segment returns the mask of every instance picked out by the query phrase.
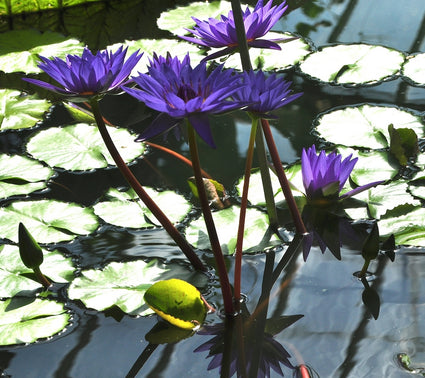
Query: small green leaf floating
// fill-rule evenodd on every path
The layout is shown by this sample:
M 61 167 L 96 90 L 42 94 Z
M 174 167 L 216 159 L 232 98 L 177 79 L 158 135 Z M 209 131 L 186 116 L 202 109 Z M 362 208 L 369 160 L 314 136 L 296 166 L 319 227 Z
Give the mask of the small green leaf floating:
M 205 319 L 207 311 L 204 301 L 202 300 L 200 292 L 192 285 L 180 279 L 171 279 L 160 281 L 152 285 L 146 292 L 144 296 L 145 301 L 160 317 L 177 327 L 185 329 L 193 329 L 202 324 Z

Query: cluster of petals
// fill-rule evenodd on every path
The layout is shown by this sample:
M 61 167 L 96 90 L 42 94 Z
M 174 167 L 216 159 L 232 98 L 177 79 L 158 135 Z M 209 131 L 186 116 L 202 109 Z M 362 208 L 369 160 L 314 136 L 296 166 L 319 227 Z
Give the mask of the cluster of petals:
M 123 87 L 124 91 L 160 113 L 149 127 L 141 134 L 137 140 L 141 141 L 166 132 L 180 125 L 182 120 L 187 119 L 202 139 L 211 147 L 215 147 L 207 115 L 224 113 L 241 107 L 240 101 L 232 100 L 231 96 L 240 88 L 239 76 L 234 74 L 233 70 L 223 70 L 223 66 L 216 67 L 210 74 L 207 70 L 206 64 L 202 63 L 192 68 L 188 54 L 182 61 L 176 58 L 154 56 L 147 74 L 140 73 L 132 79 L 138 86 L 133 88 Z
M 318 156 L 314 145 L 307 150 L 303 149 L 301 160 L 303 183 L 306 193 L 307 199 L 311 202 L 325 200 L 340 200 L 354 195 L 373 186 L 380 184 L 382 181 L 373 182 L 356 188 L 340 196 L 340 192 L 343 188 L 353 169 L 358 159 L 358 158 L 351 159 L 353 154 L 351 154 L 343 160 L 341 155 L 334 152 L 327 155 L 323 149 Z
M 301 96 L 302 93 L 291 94 L 291 90 L 290 88 L 292 83 L 275 74 L 265 75 L 263 71 L 250 71 L 242 73 L 242 84 L 240 90 L 234 94 L 234 98 L 241 102 L 245 102 L 249 105 L 244 109 L 248 111 L 254 116 L 260 118 L 276 118 L 269 113 L 291 102 Z
M 95 55 L 86 47 L 81 56 L 73 55 L 67 55 L 65 60 L 55 57 L 51 59 L 40 56 L 41 62 L 38 66 L 46 73 L 58 83 L 61 87 L 40 80 L 29 78 L 25 78 L 24 80 L 64 96 L 71 97 L 74 102 L 80 100 L 85 101 L 89 98 L 118 90 L 127 81 L 130 74 L 140 59 L 142 55 L 136 51 L 125 61 L 127 50 L 121 46 L 115 53 L 107 50 L 98 51 Z
M 181 38 L 199 45 L 211 48 L 225 48 L 218 52 L 208 56 L 207 59 L 212 59 L 229 54 L 236 50 L 238 46 L 237 33 L 233 13 L 233 11 L 229 11 L 228 16 L 222 15 L 220 21 L 214 18 L 210 18 L 206 21 L 202 21 L 194 17 L 192 17 L 196 24 L 192 29 L 185 29 L 195 37 L 185 36 L 179 36 Z M 253 12 L 247 7 L 243 15 L 247 43 L 249 47 L 268 48 L 280 50 L 280 46 L 274 41 L 261 38 L 271 30 L 271 29 L 281 17 L 287 8 L 284 0 L 280 5 L 272 6 L 273 0 L 268 1 L 266 5 L 263 5 L 263 0 L 259 0 L 256 5 Z

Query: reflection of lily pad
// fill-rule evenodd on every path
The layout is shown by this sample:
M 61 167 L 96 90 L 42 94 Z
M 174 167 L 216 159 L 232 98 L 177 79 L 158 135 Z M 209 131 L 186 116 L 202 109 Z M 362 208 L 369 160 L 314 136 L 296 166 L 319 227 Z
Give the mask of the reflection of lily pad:
M 177 277 L 189 281 L 193 274 L 191 270 L 185 269 L 180 265 L 174 264 L 165 265 L 160 264 L 154 260 L 148 263 L 140 260 L 125 263 L 114 262 L 110 263 L 103 270 L 96 269 L 86 270 L 71 283 L 68 292 L 69 297 L 74 300 L 78 299 L 82 301 L 86 307 L 102 311 L 115 305 L 125 312 L 132 315 L 145 315 L 153 313 L 145 303 L 143 298 L 146 291 L 152 284 L 160 280 Z
M 26 267 L 21 260 L 18 247 L 10 245 L 4 245 L 0 247 L 0 297 L 11 297 L 19 293 L 19 295 L 32 295 L 34 291 L 39 289 L 43 286 L 34 280 L 27 277 L 32 274 L 32 270 Z M 49 251 L 43 250 L 44 259 L 41 268 L 43 274 L 55 282 L 70 282 L 74 277 L 73 275 L 74 269 L 71 258 L 67 258 L 61 253 L 57 251 Z
M 341 109 L 331 110 L 319 116 L 316 122 L 316 130 L 321 137 L 332 143 L 337 144 L 354 147 L 371 148 L 376 149 L 389 147 L 389 138 L 388 127 L 391 123 L 395 128 L 409 128 L 415 131 L 419 138 L 424 136 L 424 126 L 421 121 L 420 117 L 406 111 L 392 107 L 380 106 L 374 106 L 366 104 L 352 106 Z
M 270 234 L 268 218 L 266 214 L 255 209 L 247 209 L 245 224 L 245 228 L 243 246 L 244 252 L 258 252 L 274 245 L 280 244 L 280 240 L 271 232 Z M 235 206 L 213 213 L 214 222 L 216 226 L 223 253 L 228 254 L 233 254 L 235 249 L 239 219 L 239 208 Z M 203 216 L 190 223 L 186 231 L 186 236 L 188 241 L 197 248 L 205 250 L 211 248 Z
M 311 54 L 301 63 L 300 67 L 301 71 L 308 75 L 321 81 L 342 84 L 373 84 L 377 82 L 388 78 L 398 73 L 404 60 L 404 56 L 401 52 L 381 46 L 368 45 L 364 44 L 353 44 L 351 45 L 340 45 L 325 47 L 319 51 Z
M 68 324 L 70 317 L 63 305 L 53 301 L 37 299 L 30 301 L 26 298 L 18 298 L 14 297 L 5 301 L 0 301 L 0 345 L 8 345 L 34 342 L 41 338 L 46 338 L 54 335 L 63 330 Z
M 38 162 L 23 156 L 16 155 L 12 156 L 2 154 L 0 157 L 0 198 L 6 198 L 10 196 L 21 194 L 26 194 L 46 188 L 46 181 L 55 173 L 52 169 L 44 166 Z
M 96 126 L 84 124 L 78 124 L 59 128 L 52 128 L 40 131 L 30 139 L 27 145 L 27 150 L 32 156 L 45 162 L 51 166 L 58 167 L 70 170 L 89 170 L 99 168 L 103 168 L 115 164 L 104 143 Z M 144 144 L 134 142 L 136 136 L 131 134 L 125 129 L 121 129 L 108 127 L 108 130 L 124 161 L 129 162 L 142 155 L 144 151 Z
M 52 106 L 47 101 L 39 99 L 35 96 L 23 94 L 16 90 L 4 89 L 0 91 L 0 130 L 14 129 L 15 130 L 33 127 L 37 124 L 36 123 L 42 120 L 45 113 Z
M 155 224 L 151 222 L 158 223 L 150 211 L 139 198 L 133 190 L 122 192 L 111 187 L 106 194 L 107 201 L 102 201 L 93 206 L 95 213 L 105 221 L 118 226 L 136 228 L 151 227 Z M 182 196 L 172 191 L 166 191 L 158 192 L 151 188 L 144 188 L 148 194 L 160 208 L 166 210 L 167 217 L 173 222 L 178 222 L 184 219 L 191 208 L 191 204 Z
M 68 203 L 52 200 L 41 200 L 37 201 L 31 201 L 13 202 L 8 206 L 0 209 L 0 237 L 18 242 L 18 226 L 21 221 L 28 230 L 39 243 L 48 243 L 73 240 L 78 235 L 85 235 L 94 231 L 98 226 L 98 220 L 91 209 L 83 207 L 74 203 Z

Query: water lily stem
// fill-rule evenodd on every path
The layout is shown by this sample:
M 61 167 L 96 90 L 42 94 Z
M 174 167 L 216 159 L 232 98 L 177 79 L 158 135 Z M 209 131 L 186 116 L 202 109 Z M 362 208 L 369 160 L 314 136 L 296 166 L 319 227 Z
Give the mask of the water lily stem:
M 234 308 L 232 296 L 232 292 L 220 243 L 218 237 L 208 200 L 206 193 L 202 176 L 195 131 L 192 125 L 188 121 L 188 136 L 189 146 L 197 190 L 206 226 L 215 260 L 219 277 L 223 298 L 225 313 L 230 316 L 234 314 Z
M 241 4 L 239 0 L 231 0 L 231 5 L 236 29 L 238 44 L 239 52 L 241 60 L 243 70 L 248 71 L 252 70 L 252 67 L 250 59 L 244 24 L 242 11 Z
M 251 170 L 254 151 L 255 141 L 259 119 L 253 117 L 249 142 L 247 153 L 243 186 L 240 208 L 239 223 L 238 227 L 237 240 L 235 252 L 234 282 L 234 294 L 235 302 L 238 303 L 241 298 L 241 281 L 242 259 L 243 241 L 245 225 L 246 212 L 248 201 L 248 194 Z
M 36 276 L 38 281 L 42 284 L 44 289 L 46 290 L 50 287 L 51 283 L 42 273 L 39 267 L 34 267 L 33 269 L 34 273 Z
M 289 208 L 298 234 L 303 234 L 308 233 L 306 229 L 290 188 L 289 182 L 284 171 L 274 140 L 270 127 L 269 123 L 266 119 L 262 119 L 261 121 L 263 133 L 264 133 L 270 155 L 284 195 Z
M 97 124 L 100 133 L 106 146 L 114 161 L 124 177 L 132 188 L 160 223 L 186 256 L 194 267 L 196 270 L 206 271 L 206 268 L 194 251 L 190 245 L 175 227 L 168 218 L 151 198 L 144 189 L 137 179 L 130 170 L 119 153 L 108 132 L 100 111 L 98 102 L 95 99 L 90 101 L 91 108 Z

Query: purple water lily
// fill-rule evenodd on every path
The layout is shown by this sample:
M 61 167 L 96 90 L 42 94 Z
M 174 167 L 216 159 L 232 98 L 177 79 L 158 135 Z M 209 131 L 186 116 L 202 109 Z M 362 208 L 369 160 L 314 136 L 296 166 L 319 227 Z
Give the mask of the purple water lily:
M 180 126 L 183 120 L 187 119 L 202 139 L 211 147 L 215 146 L 210 128 L 208 116 L 212 114 L 219 114 L 242 107 L 241 102 L 229 99 L 240 87 L 240 75 L 233 75 L 233 70 L 223 70 L 223 66 L 216 67 L 211 73 L 207 72 L 206 64 L 202 63 L 192 68 L 188 54 L 182 61 L 167 54 L 167 58 L 155 56 L 148 69 L 148 74 L 139 73 L 139 76 L 132 78 L 139 87 L 135 88 L 122 87 L 125 91 L 151 108 L 161 112 L 147 129 L 136 140 L 142 141 Z
M 210 48 L 225 48 L 209 56 L 204 60 L 214 59 L 232 53 L 237 49 L 238 45 L 236 29 L 232 10 L 226 18 L 223 14 L 220 21 L 211 17 L 207 21 L 202 21 L 194 17 L 192 17 L 196 24 L 193 29 L 185 29 L 194 35 L 194 37 L 186 36 L 179 36 L 183 39 Z M 271 30 L 271 29 L 284 13 L 287 8 L 284 0 L 279 6 L 272 6 L 272 0 L 268 1 L 266 5 L 263 5 L 263 0 L 259 0 L 256 5 L 253 12 L 247 7 L 243 15 L 247 43 L 249 47 L 267 48 L 280 50 L 280 46 L 272 40 L 260 39 L 262 37 Z
M 125 84 L 131 72 L 140 59 L 142 55 L 136 51 L 125 61 L 127 49 L 122 46 L 115 52 L 107 51 L 108 50 L 99 51 L 94 55 L 86 46 L 81 56 L 75 55 L 67 55 L 65 60 L 56 57 L 49 59 L 40 55 L 41 62 L 38 66 L 64 88 L 36 79 L 24 78 L 23 80 L 39 86 L 64 96 L 69 97 L 74 101 L 85 101 L 95 96 L 100 96 L 108 92 L 114 92 L 118 91 L 121 85 Z
M 254 71 L 243 72 L 242 80 L 245 85 L 233 95 L 233 98 L 239 101 L 248 103 L 249 105 L 244 109 L 250 112 L 261 118 L 277 118 L 269 113 L 291 102 L 301 96 L 302 93 L 291 94 L 291 90 L 290 87 L 292 83 L 274 74 L 267 76 L 261 70 L 256 72 Z
M 383 182 L 384 181 L 377 181 L 356 188 L 340 196 L 340 194 L 356 163 L 358 158 L 351 159 L 353 154 L 351 154 L 343 160 L 341 155 L 334 152 L 327 155 L 323 149 L 318 156 L 314 145 L 307 150 L 303 149 L 301 160 L 303 183 L 306 192 L 307 200 L 310 202 L 326 204 L 330 202 L 344 199 L 352 196 L 360 192 L 370 188 Z

